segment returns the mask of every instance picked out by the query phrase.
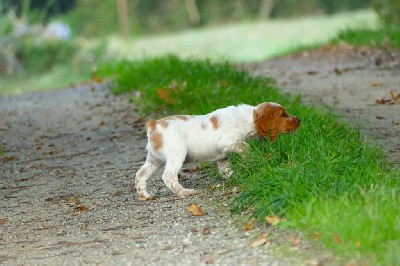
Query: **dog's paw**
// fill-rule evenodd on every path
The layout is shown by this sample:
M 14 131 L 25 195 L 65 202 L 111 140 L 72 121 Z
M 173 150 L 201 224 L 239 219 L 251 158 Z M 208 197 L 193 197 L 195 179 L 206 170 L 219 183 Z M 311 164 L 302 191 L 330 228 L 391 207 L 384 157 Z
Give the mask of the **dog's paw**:
M 142 193 L 138 195 L 138 199 L 141 201 L 147 201 L 152 200 L 156 198 L 156 196 L 151 194 L 145 193 L 147 194 Z
M 192 189 L 185 189 L 181 191 L 178 194 L 179 197 L 185 197 L 194 195 L 198 192 L 196 190 Z

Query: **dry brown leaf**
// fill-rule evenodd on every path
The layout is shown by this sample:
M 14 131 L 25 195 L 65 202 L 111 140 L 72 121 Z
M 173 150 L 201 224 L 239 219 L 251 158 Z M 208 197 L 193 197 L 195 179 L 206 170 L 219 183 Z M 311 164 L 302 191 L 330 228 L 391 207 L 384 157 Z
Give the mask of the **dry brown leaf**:
M 268 215 L 265 217 L 265 221 L 269 224 L 273 225 L 273 226 L 277 225 L 280 221 L 281 220 L 278 216 L 272 215 Z
M 97 83 L 99 83 L 103 80 L 99 77 L 95 76 L 96 77 L 92 77 L 91 80 L 91 81 Z
M 201 169 L 202 168 L 198 165 L 197 165 L 192 168 L 192 172 L 199 172 Z
M 309 71 L 308 70 L 307 75 L 313 76 L 318 74 L 318 72 L 316 71 Z
M 301 239 L 296 237 L 295 237 L 291 239 L 291 242 L 292 246 L 299 246 L 301 243 Z
M 371 86 L 376 87 L 381 87 L 382 85 L 382 83 L 380 82 L 375 82 L 371 83 Z
M 209 235 L 210 233 L 210 229 L 207 227 L 206 226 L 203 230 L 203 235 Z
M 5 219 L 0 218 L 0 225 L 2 225 L 8 222 L 7 221 L 6 219 Z
M 320 237 L 320 233 L 318 232 L 314 232 L 312 236 L 314 240 L 316 240 Z
M 212 258 L 206 258 L 204 261 L 205 264 L 213 264 L 214 262 Z
M 15 160 L 15 156 L 5 156 L 1 158 L 1 161 L 6 162 L 10 161 Z
M 341 244 L 342 242 L 342 240 L 340 236 L 336 234 L 334 235 L 333 236 L 333 242 L 338 243 L 336 244 Z
M 106 125 L 104 121 L 101 121 L 98 126 L 98 128 L 102 128 L 106 126 L 104 125 Z
M 260 234 L 256 239 L 256 240 L 251 243 L 250 246 L 250 247 L 254 248 L 265 244 L 267 241 L 267 235 L 265 232 L 264 234 Z
M 399 93 L 396 95 L 394 91 L 390 91 L 390 94 L 393 100 L 396 101 L 400 101 L 400 93 Z
M 81 211 L 87 211 L 88 209 L 85 205 L 81 204 L 79 204 L 76 208 L 76 210 Z
M 390 99 L 386 99 L 382 98 L 383 99 L 377 99 L 376 102 L 378 104 L 400 104 L 400 94 L 399 92 L 396 96 L 396 93 L 392 90 L 391 92 L 390 90 L 390 94 L 391 98 Z
M 201 216 L 205 215 L 205 212 L 197 205 L 193 203 L 192 203 L 187 206 L 187 211 L 191 213 L 192 215 L 197 216 Z
M 245 230 L 245 231 L 254 229 L 254 224 L 256 220 L 255 218 L 251 218 L 248 222 L 244 227 L 243 230 Z

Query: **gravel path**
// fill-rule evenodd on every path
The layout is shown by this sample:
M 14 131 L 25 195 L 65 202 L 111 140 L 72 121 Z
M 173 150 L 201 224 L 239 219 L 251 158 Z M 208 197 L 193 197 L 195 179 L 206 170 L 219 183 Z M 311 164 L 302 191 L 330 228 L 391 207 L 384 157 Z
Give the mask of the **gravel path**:
M 149 184 L 149 189 L 161 196 L 157 201 L 139 202 L 133 190 L 134 174 L 145 158 L 145 136 L 143 120 L 126 98 L 111 95 L 101 86 L 88 85 L 81 87 L 15 97 L 0 98 L 0 133 L 4 155 L 0 162 L 0 264 L 19 265 L 101 264 L 144 265 L 201 265 L 205 264 L 224 265 L 291 265 L 299 263 L 291 259 L 276 257 L 268 244 L 257 248 L 249 248 L 253 235 L 243 232 L 233 224 L 229 211 L 223 204 L 227 196 L 218 190 L 209 190 L 211 180 L 189 170 L 182 174 L 183 185 L 203 190 L 199 195 L 185 199 L 177 199 L 167 189 L 158 176 Z M 206 212 L 206 216 L 192 216 L 185 208 L 190 203 L 199 204 Z M 204 234 L 204 228 L 209 228 L 210 234 Z
M 153 202 L 139 202 L 133 190 L 134 174 L 145 158 L 145 136 L 143 119 L 125 97 L 114 96 L 99 85 L 89 85 L 37 94 L 0 98 L 0 140 L 5 154 L 0 160 L 0 264 L 17 265 L 101 264 L 140 265 L 293 265 L 306 263 L 291 255 L 284 258 L 278 257 L 269 244 L 250 249 L 249 244 L 258 232 L 244 233 L 233 222 L 225 202 L 228 196 L 218 189 L 212 189 L 216 183 L 188 166 L 182 175 L 182 184 L 189 187 L 200 189 L 199 195 L 185 199 L 177 199 L 170 193 L 162 182 L 158 172 L 149 185 L 149 190 L 161 196 Z M 387 156 L 394 166 L 399 166 L 400 150 L 400 104 L 376 104 L 377 99 L 390 99 L 390 90 L 400 94 L 400 53 L 384 50 L 368 50 L 343 46 L 338 48 L 330 47 L 243 66 L 254 74 L 274 77 L 284 92 L 294 95 L 301 94 L 304 102 L 332 108 L 354 124 L 359 124 L 363 134 L 382 146 Z M 199 204 L 206 212 L 206 216 L 192 216 L 185 208 L 190 203 Z M 318 260 L 314 250 L 310 263 L 317 265 Z M 211 233 L 204 234 L 206 227 Z

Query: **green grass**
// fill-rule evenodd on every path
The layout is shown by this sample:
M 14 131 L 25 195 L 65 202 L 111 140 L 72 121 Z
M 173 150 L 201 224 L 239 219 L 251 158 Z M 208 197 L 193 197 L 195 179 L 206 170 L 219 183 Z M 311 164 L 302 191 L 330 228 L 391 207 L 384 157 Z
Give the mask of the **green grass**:
M 349 258 L 362 262 L 392 265 L 399 261 L 400 247 L 400 206 L 399 197 L 400 187 L 399 172 L 388 167 L 380 150 L 369 146 L 362 138 L 357 130 L 352 129 L 345 124 L 337 122 L 337 118 L 332 113 L 301 105 L 298 98 L 292 99 L 280 94 L 270 79 L 259 77 L 253 77 L 244 72 L 238 72 L 227 63 L 214 63 L 208 60 L 181 60 L 173 56 L 141 61 L 123 61 L 105 66 L 99 70 L 100 76 L 114 75 L 116 83 L 115 93 L 130 92 L 133 100 L 147 113 L 154 112 L 152 116 L 162 116 L 168 114 L 200 114 L 209 112 L 217 108 L 239 103 L 256 104 L 265 101 L 273 101 L 281 103 L 291 113 L 301 117 L 303 123 L 296 134 L 280 136 L 275 144 L 266 140 L 251 142 L 251 153 L 245 161 L 238 155 L 231 155 L 235 175 L 229 180 L 229 185 L 240 187 L 241 193 L 235 201 L 234 211 L 250 211 L 261 220 L 266 214 L 273 213 L 287 218 L 286 226 L 301 230 L 311 237 L 316 232 L 320 234 L 317 242 L 333 249 L 345 260 Z
M 334 37 L 333 43 L 337 43 L 341 41 L 357 46 L 370 46 L 375 47 L 384 46 L 386 47 L 390 45 L 400 50 L 400 27 L 395 25 L 374 29 L 363 28 L 357 29 L 352 29 L 341 31 L 335 39 Z

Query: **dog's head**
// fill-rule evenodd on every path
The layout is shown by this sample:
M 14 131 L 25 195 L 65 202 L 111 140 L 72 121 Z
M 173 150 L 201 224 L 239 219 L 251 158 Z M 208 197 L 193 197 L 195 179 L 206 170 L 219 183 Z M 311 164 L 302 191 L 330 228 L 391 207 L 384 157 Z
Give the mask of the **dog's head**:
M 272 141 L 276 141 L 278 133 L 290 133 L 295 131 L 300 125 L 300 119 L 294 116 L 287 114 L 284 108 L 280 105 L 276 103 L 269 102 L 265 102 L 258 105 L 255 109 L 253 113 L 253 119 L 254 125 L 258 135 L 262 137 L 266 136 Z

